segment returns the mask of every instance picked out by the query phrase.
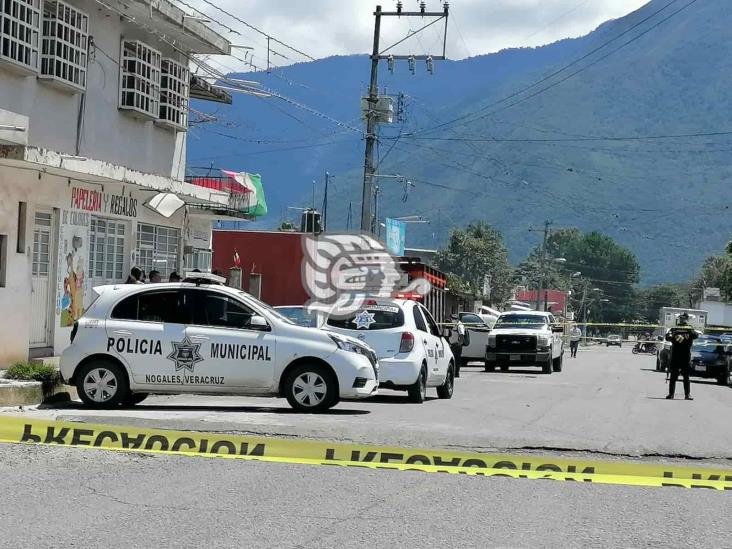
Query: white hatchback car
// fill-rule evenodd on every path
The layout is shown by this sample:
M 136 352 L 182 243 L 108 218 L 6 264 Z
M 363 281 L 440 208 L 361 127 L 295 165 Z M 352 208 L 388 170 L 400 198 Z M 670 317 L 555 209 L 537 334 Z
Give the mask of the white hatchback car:
M 419 403 L 425 401 L 427 387 L 436 387 L 438 398 L 449 399 L 453 394 L 455 369 L 453 356 L 448 343 L 441 335 L 438 326 L 427 309 L 416 301 L 384 298 L 368 298 L 360 310 L 343 318 L 331 311 L 325 327 L 342 335 L 355 336 L 376 350 L 379 362 L 379 386 L 390 389 L 406 390 L 411 401 Z
M 291 406 L 299 411 L 316 412 L 330 408 L 343 399 L 358 399 L 374 395 L 378 386 L 378 366 L 375 352 L 360 341 L 317 329 L 298 326 L 267 305 L 239 290 L 199 280 L 195 283 L 102 286 L 94 289 L 98 297 L 74 326 L 70 344 L 61 357 L 60 372 L 65 381 L 76 386 L 79 396 L 87 406 L 106 407 L 139 403 L 150 393 L 195 393 L 273 396 L 286 397 Z

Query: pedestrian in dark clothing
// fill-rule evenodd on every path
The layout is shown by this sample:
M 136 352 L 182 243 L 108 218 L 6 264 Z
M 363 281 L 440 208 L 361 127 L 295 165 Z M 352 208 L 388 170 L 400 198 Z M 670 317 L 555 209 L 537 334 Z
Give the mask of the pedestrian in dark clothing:
M 688 324 L 689 316 L 684 312 L 679 317 L 677 326 L 669 330 L 664 339 L 672 343 L 670 366 L 669 393 L 666 398 L 670 400 L 674 398 L 676 384 L 680 372 L 683 378 L 683 383 L 686 400 L 694 400 L 690 393 L 690 382 L 689 378 L 690 370 L 691 349 L 693 342 L 698 336 L 697 331 Z
M 181 278 L 179 274 L 175 271 L 174 271 L 170 273 L 169 278 L 169 282 L 180 282 L 181 280 Z
M 159 283 L 162 281 L 161 276 L 159 271 L 155 270 L 151 270 L 149 273 L 149 279 L 150 283 Z
M 470 343 L 466 341 L 467 333 L 464 324 L 462 323 L 457 315 L 452 315 L 453 325 L 450 326 L 448 336 L 448 341 L 455 360 L 455 377 L 460 378 L 460 370 L 462 363 L 462 347 Z
M 124 284 L 142 284 L 141 280 L 143 275 L 142 271 L 138 267 L 133 267 L 130 272 L 130 274 Z

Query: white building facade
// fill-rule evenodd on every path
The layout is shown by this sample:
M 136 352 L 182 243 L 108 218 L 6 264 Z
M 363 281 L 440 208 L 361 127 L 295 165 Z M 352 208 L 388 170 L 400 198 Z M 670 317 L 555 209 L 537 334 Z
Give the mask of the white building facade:
M 229 54 L 230 44 L 204 24 L 187 16 L 166 0 L 3 0 L 0 4 L 0 314 L 5 322 L 0 334 L 0 368 L 31 357 L 58 355 L 68 343 L 72 325 L 94 298 L 93 286 L 125 281 L 132 267 L 159 271 L 165 281 L 171 272 L 193 268 L 210 269 L 212 219 L 238 214 L 229 194 L 184 182 L 191 54 Z M 174 206 L 166 211 L 158 202 Z

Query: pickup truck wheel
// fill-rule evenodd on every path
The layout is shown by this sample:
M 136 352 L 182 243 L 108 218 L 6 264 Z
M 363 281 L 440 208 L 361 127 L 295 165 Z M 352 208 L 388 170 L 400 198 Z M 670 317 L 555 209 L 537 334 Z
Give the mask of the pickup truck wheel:
M 497 365 L 493 362 L 484 361 L 484 368 L 485 372 L 494 372 Z
M 408 396 L 410 401 L 414 403 L 423 403 L 426 397 L 427 383 L 427 375 L 425 366 L 422 366 L 418 377 L 414 384 L 408 387 Z
M 503 372 L 507 372 L 509 370 L 509 366 L 507 365 L 503 365 L 503 363 L 500 367 L 500 370 Z
M 553 360 L 553 365 L 552 365 L 554 373 L 555 372 L 561 372 L 562 370 L 563 358 L 560 354 L 560 356 Z
M 542 372 L 545 374 L 551 374 L 552 372 L 553 360 L 552 362 L 551 356 L 542 366 Z
M 447 376 L 443 385 L 438 387 L 437 388 L 437 392 L 438 398 L 443 399 L 448 399 L 452 398 L 453 393 L 454 389 L 454 367 L 451 363 L 448 368 Z
M 659 372 L 661 371 L 661 363 L 660 358 L 658 355 L 657 357 L 655 370 Z

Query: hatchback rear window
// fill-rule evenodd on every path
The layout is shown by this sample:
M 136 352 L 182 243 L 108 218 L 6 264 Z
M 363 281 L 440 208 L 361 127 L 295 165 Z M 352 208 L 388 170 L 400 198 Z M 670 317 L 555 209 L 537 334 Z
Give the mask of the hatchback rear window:
M 398 306 L 382 306 L 368 307 L 344 318 L 329 318 L 327 324 L 336 328 L 362 331 L 367 330 L 371 331 L 397 328 L 404 325 L 404 313 Z

